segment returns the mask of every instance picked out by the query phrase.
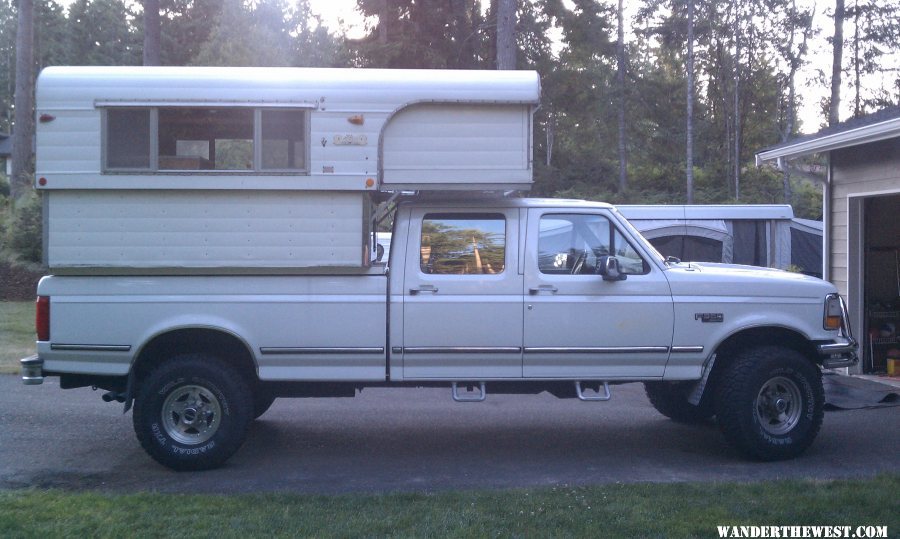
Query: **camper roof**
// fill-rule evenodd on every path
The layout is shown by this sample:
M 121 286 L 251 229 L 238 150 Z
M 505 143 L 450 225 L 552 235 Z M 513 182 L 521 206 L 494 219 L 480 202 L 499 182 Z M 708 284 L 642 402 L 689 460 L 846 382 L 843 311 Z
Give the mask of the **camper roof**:
M 350 104 L 359 109 L 391 111 L 413 102 L 465 102 L 538 104 L 540 96 L 540 81 L 535 71 L 418 70 L 345 69 L 331 68 L 218 67 L 48 67 L 41 72 L 37 86 L 38 102 L 46 108 L 77 107 L 92 108 L 107 101 L 152 105 L 171 101 L 212 103 L 245 102 L 260 106 L 269 103 L 302 103 L 315 104 L 321 109 L 334 109 Z

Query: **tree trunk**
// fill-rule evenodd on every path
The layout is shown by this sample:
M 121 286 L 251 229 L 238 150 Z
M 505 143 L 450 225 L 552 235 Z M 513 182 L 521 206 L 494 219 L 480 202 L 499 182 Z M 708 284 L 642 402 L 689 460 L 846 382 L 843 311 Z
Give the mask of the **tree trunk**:
M 740 201 L 740 172 L 741 124 L 740 90 L 741 88 L 741 61 L 742 51 L 741 30 L 742 7 L 739 1 L 735 1 L 734 6 L 735 13 L 734 26 L 735 45 L 734 66 L 733 120 L 732 124 L 733 130 L 733 180 L 735 200 Z
M 845 4 L 844 0 L 836 0 L 835 4 L 834 21 L 833 54 L 831 86 L 831 94 L 828 115 L 828 126 L 839 123 L 839 115 L 843 46 L 843 23 L 845 11 Z
M 694 90 L 694 0 L 688 0 L 687 10 L 688 25 L 687 48 L 687 66 L 686 70 L 687 80 L 686 143 L 686 171 L 687 187 L 686 200 L 687 204 L 693 204 L 693 192 L 694 188 L 693 167 L 693 112 Z
M 12 173 L 10 180 L 11 197 L 14 201 L 27 192 L 33 149 L 34 118 L 33 37 L 33 19 L 34 9 L 32 0 L 18 0 L 18 20 L 16 44 L 16 77 L 14 103 L 15 119 L 13 134 Z
M 853 13 L 854 25 L 853 48 L 854 84 L 855 93 L 854 100 L 854 117 L 860 117 L 863 113 L 861 103 L 861 69 L 860 65 L 861 61 L 860 54 L 860 9 L 858 0 L 854 4 Z
M 626 65 L 625 51 L 624 28 L 623 0 L 618 0 L 618 32 L 617 55 L 617 72 L 616 79 L 618 99 L 618 143 L 619 165 L 619 192 L 624 193 L 627 189 L 626 117 L 625 75 Z
M 515 32 L 517 0 L 499 0 L 497 14 L 497 56 L 496 61 L 498 70 L 512 70 L 516 69 L 516 47 Z
M 548 168 L 552 166 L 552 160 L 553 148 L 555 141 L 555 133 L 556 125 L 554 113 L 549 113 L 546 126 L 546 165 Z
M 143 54 L 143 66 L 156 66 L 160 65 L 160 12 L 159 0 L 143 0 L 144 39 Z
M 802 64 L 803 58 L 807 51 L 807 45 L 812 29 L 812 14 L 810 17 L 805 19 L 805 24 L 802 28 L 803 36 L 802 42 L 798 50 L 794 53 L 795 29 L 792 22 L 788 46 L 788 58 L 790 66 L 788 81 L 788 90 L 789 88 L 785 127 L 782 133 L 781 141 L 785 143 L 793 134 L 796 122 L 796 75 Z M 791 183 L 791 175 L 789 167 L 785 166 L 783 170 L 783 189 L 784 203 L 791 204 L 793 195 Z M 792 0 L 790 14 L 793 21 L 798 19 L 796 0 Z
M 389 36 L 388 35 L 388 21 L 390 17 L 388 2 L 388 0 L 381 0 L 378 9 L 379 13 L 378 34 L 378 45 L 387 45 Z

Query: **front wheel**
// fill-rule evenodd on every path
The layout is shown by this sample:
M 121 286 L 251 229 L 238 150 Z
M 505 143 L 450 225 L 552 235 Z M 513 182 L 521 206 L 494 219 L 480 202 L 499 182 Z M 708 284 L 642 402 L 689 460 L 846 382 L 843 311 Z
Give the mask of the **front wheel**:
M 765 346 L 741 352 L 723 373 L 716 392 L 715 408 L 719 425 L 728 442 L 745 455 L 754 459 L 768 461 L 789 459 L 798 456 L 811 445 L 821 426 L 824 413 L 824 392 L 819 368 L 795 350 L 775 346 Z
M 144 450 L 156 461 L 175 470 L 202 470 L 220 467 L 243 443 L 251 417 L 252 404 L 250 391 L 238 372 L 229 365 L 212 357 L 192 354 L 173 358 L 150 373 L 140 385 L 135 400 L 133 420 L 135 432 Z
M 715 413 L 707 399 L 703 399 L 698 407 L 689 402 L 688 398 L 694 382 L 644 382 L 645 392 L 650 402 L 657 411 L 676 422 L 687 424 L 700 424 L 708 422 Z

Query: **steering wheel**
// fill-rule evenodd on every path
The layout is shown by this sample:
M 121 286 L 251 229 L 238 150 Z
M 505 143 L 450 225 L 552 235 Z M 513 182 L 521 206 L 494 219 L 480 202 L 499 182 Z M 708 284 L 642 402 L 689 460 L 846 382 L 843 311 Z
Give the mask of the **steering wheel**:
M 583 268 L 588 256 L 588 252 L 586 250 L 582 250 L 577 256 L 574 262 L 570 274 L 575 275 L 580 274 Z

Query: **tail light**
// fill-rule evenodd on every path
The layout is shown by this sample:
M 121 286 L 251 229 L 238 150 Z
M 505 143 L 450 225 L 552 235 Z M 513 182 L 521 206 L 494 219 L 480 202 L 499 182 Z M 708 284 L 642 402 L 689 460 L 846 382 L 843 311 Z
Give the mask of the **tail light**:
M 50 341 L 50 296 L 38 296 L 36 303 L 36 325 L 37 341 Z

